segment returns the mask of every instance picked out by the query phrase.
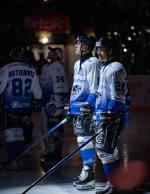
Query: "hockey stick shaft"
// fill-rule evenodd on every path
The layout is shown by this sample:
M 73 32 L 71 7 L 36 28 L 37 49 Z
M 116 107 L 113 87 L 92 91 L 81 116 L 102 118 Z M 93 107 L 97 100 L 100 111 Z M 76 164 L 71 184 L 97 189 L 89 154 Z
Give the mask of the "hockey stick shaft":
M 2 169 L 5 168 L 7 168 L 11 163 L 20 159 L 21 158 L 27 153 L 35 147 L 40 143 L 47 137 L 51 134 L 62 125 L 66 123 L 68 121 L 67 118 L 64 119 L 52 128 L 47 130 L 49 131 L 43 135 L 36 140 L 30 145 L 20 154 L 14 159 L 15 160 L 9 161 L 11 162 L 2 168 Z
M 97 132 L 96 134 L 95 134 L 84 143 L 76 149 L 69 154 L 63 159 L 55 165 L 42 176 L 33 183 L 23 192 L 20 194 L 25 194 L 38 183 L 48 176 L 50 174 L 51 174 L 66 162 L 75 154 L 86 145 L 95 138 L 98 134 Z

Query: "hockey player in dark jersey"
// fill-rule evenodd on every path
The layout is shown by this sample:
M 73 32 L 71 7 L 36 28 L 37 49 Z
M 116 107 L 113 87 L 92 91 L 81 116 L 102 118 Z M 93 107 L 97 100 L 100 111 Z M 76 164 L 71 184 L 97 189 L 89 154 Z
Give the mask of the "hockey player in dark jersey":
M 103 37 L 96 42 L 96 52 L 102 65 L 100 73 L 100 80 L 98 89 L 97 93 L 96 104 L 96 109 L 95 116 L 96 126 L 95 130 L 100 134 L 96 138 L 96 148 L 97 154 L 103 165 L 104 171 L 108 179 L 108 181 L 105 187 L 96 192 L 96 194 L 100 194 L 105 193 L 109 194 L 112 193 L 116 193 L 116 189 L 112 183 L 112 176 L 115 171 L 120 166 L 119 158 L 117 150 L 117 146 L 118 140 L 120 133 L 124 127 L 128 124 L 128 120 L 130 109 L 130 101 L 129 96 L 127 75 L 126 71 L 122 63 L 118 59 L 117 55 L 118 53 L 117 46 L 118 46 L 116 41 L 107 37 Z
M 95 46 L 95 38 L 92 36 L 84 35 L 80 35 L 75 42 L 75 50 L 76 54 L 80 56 L 80 59 L 75 62 L 74 67 L 74 78 L 71 92 L 69 108 L 72 116 L 73 114 L 73 120 L 74 132 L 76 136 L 78 145 L 80 146 L 90 138 L 94 133 L 92 125 L 92 116 L 95 106 L 96 93 L 98 88 L 99 76 L 100 64 L 98 58 L 92 55 L 92 52 Z M 73 184 L 78 190 L 91 189 L 95 187 L 95 181 L 94 176 L 93 167 L 95 160 L 95 150 L 93 142 L 91 142 L 80 150 L 83 166 L 81 173 L 78 177 L 74 179 Z

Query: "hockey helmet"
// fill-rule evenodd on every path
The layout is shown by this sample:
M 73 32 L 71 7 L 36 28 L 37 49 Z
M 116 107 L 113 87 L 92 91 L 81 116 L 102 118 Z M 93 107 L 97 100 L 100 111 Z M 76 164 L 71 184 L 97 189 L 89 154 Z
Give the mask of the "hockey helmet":
M 75 42 L 75 44 L 79 43 L 87 45 L 89 50 L 93 50 L 94 49 L 96 40 L 94 36 L 90 35 L 82 35 L 78 36 Z
M 96 42 L 96 48 L 100 47 L 113 48 L 111 49 L 115 48 L 115 44 L 114 39 L 107 37 L 102 37 L 97 41 Z
M 14 46 L 10 52 L 9 56 L 11 60 L 16 61 L 27 61 L 28 60 L 28 56 L 27 51 L 24 47 L 16 46 Z
M 104 48 L 108 51 L 110 49 L 112 49 L 112 53 L 113 57 L 118 58 L 120 57 L 120 52 L 121 44 L 120 44 L 121 42 L 117 39 L 113 37 L 112 38 L 105 36 L 103 37 L 101 37 L 98 41 L 97 40 L 95 45 L 96 53 L 97 53 L 98 48 Z

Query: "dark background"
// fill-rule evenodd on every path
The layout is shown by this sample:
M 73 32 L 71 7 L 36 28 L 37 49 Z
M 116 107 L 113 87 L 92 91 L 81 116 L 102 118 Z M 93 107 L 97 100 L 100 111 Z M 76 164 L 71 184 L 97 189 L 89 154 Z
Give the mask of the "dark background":
M 0 10 L 0 56 L 6 55 L 9 48 L 13 45 L 17 43 L 22 43 L 28 45 L 32 44 L 36 42 L 29 31 L 24 27 L 24 17 L 27 15 L 40 15 L 44 14 L 48 15 L 53 14 L 63 14 L 68 15 L 70 23 L 70 33 L 74 36 L 84 31 L 84 29 L 94 29 L 96 37 L 99 37 L 104 34 L 109 34 L 114 35 L 115 31 L 118 33 L 118 37 L 128 50 L 123 56 L 129 65 L 128 72 L 132 74 L 149 74 L 150 72 L 149 62 L 150 58 L 150 5 L 149 0 L 81 0 L 7 0 L 1 3 Z M 127 40 L 130 38 L 132 40 Z

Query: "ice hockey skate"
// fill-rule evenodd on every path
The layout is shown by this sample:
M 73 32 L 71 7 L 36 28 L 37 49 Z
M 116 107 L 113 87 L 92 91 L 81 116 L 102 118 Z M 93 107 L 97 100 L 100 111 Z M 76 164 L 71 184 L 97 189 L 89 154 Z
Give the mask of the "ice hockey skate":
M 117 192 L 116 188 L 108 181 L 107 181 L 106 185 L 102 188 L 100 188 L 97 192 L 96 190 L 96 194 L 113 194 Z
M 76 178 L 74 178 L 73 185 L 74 186 L 79 190 L 83 190 L 94 189 L 95 187 L 95 183 L 93 170 L 88 168 L 87 169 L 83 167 L 83 168 L 80 175 Z

